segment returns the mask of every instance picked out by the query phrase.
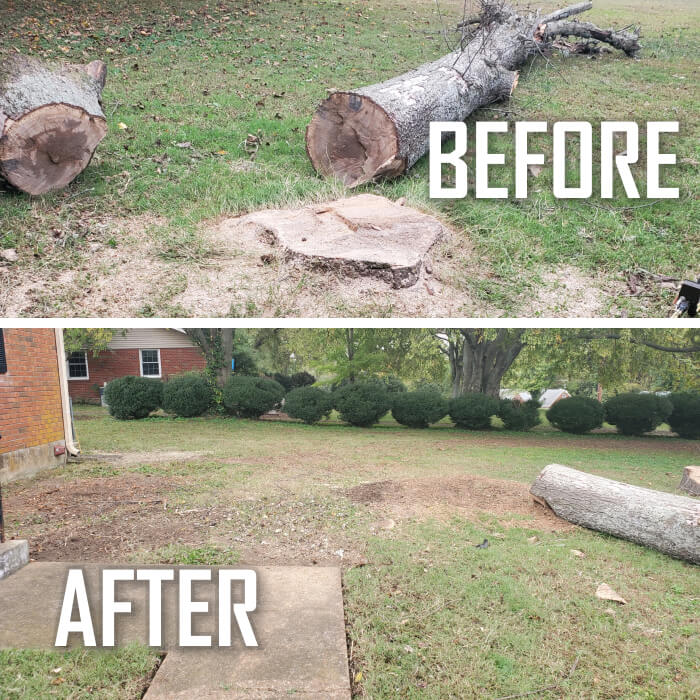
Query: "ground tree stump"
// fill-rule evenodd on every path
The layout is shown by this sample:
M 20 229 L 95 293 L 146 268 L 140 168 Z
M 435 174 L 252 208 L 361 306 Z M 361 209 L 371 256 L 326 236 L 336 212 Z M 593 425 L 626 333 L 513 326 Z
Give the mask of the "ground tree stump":
M 17 189 L 32 195 L 37 195 L 65 187 L 88 166 L 96 148 L 107 132 L 107 126 L 101 103 L 101 96 L 106 76 L 106 65 L 101 61 L 94 61 L 86 65 L 50 64 L 18 54 L 11 54 L 0 61 L 0 177 Z

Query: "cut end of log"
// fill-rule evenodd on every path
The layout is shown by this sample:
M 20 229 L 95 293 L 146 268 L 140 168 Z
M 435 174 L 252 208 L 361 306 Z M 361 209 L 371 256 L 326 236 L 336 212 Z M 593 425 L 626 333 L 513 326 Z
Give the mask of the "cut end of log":
M 106 119 L 89 114 L 81 108 L 65 104 L 48 104 L 28 112 L 16 121 L 7 120 L 0 138 L 0 174 L 13 186 L 32 195 L 38 195 L 67 186 L 88 165 L 97 146 L 107 133 Z
M 393 177 L 405 171 L 405 161 L 399 157 L 399 147 L 396 126 L 386 112 L 369 97 L 353 93 L 339 92 L 333 94 L 320 105 L 307 129 L 306 140 L 307 153 L 316 171 L 323 176 L 336 177 L 351 188 L 379 177 Z

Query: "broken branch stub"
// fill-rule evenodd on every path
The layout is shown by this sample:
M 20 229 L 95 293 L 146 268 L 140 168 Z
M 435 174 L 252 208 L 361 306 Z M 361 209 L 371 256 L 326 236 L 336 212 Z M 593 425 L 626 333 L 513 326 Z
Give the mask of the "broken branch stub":
M 592 3 L 584 2 L 542 17 L 538 15 L 520 15 L 506 5 L 484 3 L 477 28 L 467 44 L 437 60 L 381 83 L 355 90 L 332 93 L 318 108 L 307 129 L 306 138 L 307 153 L 316 171 L 323 176 L 336 177 L 351 188 L 381 177 L 394 177 L 403 173 L 428 151 L 430 121 L 463 121 L 474 111 L 486 105 L 509 97 L 517 85 L 518 70 L 530 57 L 546 49 L 553 39 L 566 33 L 592 37 L 612 44 L 632 55 L 638 50 L 637 33 L 600 30 L 590 23 L 564 22 L 560 20 L 590 9 Z M 547 21 L 554 24 L 548 31 Z

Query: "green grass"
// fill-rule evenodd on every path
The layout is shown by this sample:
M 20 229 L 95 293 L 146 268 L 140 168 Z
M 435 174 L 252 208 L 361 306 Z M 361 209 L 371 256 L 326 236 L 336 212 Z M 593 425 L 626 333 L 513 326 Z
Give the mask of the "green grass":
M 73 700 L 80 698 L 97 697 L 107 699 L 140 698 L 147 685 L 148 679 L 159 661 L 159 654 L 145 646 L 131 645 L 118 650 L 108 651 L 78 649 L 65 652 L 0 650 L 0 694 L 4 700 L 35 700 L 47 698 L 62 698 Z
M 496 540 L 488 523 L 477 525 L 456 519 L 447 525 L 429 522 L 406 528 L 398 538 L 371 540 L 368 555 L 374 566 L 352 569 L 345 574 L 345 599 L 354 656 L 352 660 L 358 691 L 368 698 L 498 697 L 534 691 L 556 684 L 552 692 L 541 691 L 534 697 L 599 698 L 692 698 L 700 688 L 698 669 L 697 587 L 700 582 L 697 569 L 635 545 L 584 531 L 562 536 L 512 527 Z M 599 600 L 593 594 L 600 582 L 606 582 L 628 600 L 624 607 Z M 484 536 L 491 536 L 489 549 L 476 549 L 469 544 L 482 541 Z M 585 552 L 585 559 L 572 555 L 571 548 Z M 527 538 L 536 534 L 539 540 L 532 545 Z
M 301 423 L 209 418 L 174 420 L 164 417 L 118 423 L 98 407 L 76 407 L 78 437 L 87 458 L 94 451 L 138 456 L 102 469 L 95 457 L 6 487 L 8 532 L 36 540 L 42 533 L 61 538 L 66 519 L 71 533 L 110 533 L 121 524 L 118 507 L 98 518 L 81 518 L 75 505 L 45 521 L 12 516 L 13 498 L 26 489 L 51 489 L 105 477 L 118 494 L 131 477 L 165 480 L 157 496 L 164 499 L 163 518 L 179 510 L 197 526 L 186 540 L 133 549 L 127 540 L 124 558 L 142 563 L 226 564 L 245 563 L 252 552 L 257 562 L 341 564 L 354 697 L 389 698 L 500 697 L 557 685 L 536 697 L 597 698 L 692 698 L 700 688 L 698 657 L 698 596 L 700 569 L 649 549 L 584 529 L 547 532 L 523 514 L 496 514 L 485 501 L 482 513 L 439 515 L 433 509 L 397 518 L 393 529 L 377 530 L 374 525 L 386 512 L 349 500 L 345 489 L 365 482 L 478 475 L 529 483 L 547 463 L 556 462 L 635 484 L 675 492 L 683 466 L 697 461 L 698 444 L 662 435 L 631 439 L 610 433 L 570 437 L 545 425 L 523 435 L 502 430 L 467 432 L 443 426 L 426 430 L 408 430 L 388 420 L 373 428 L 361 429 L 330 423 L 310 427 Z M 73 656 L 76 676 L 69 687 L 78 698 L 87 686 L 109 687 L 102 664 L 121 667 L 130 679 L 115 696 L 131 699 L 143 673 L 141 666 L 123 666 L 122 656 L 88 654 Z M 19 663 L 24 683 L 14 697 L 31 699 L 52 677 L 49 668 L 69 665 L 62 655 L 47 655 L 45 665 L 33 667 L 34 652 L 5 652 L 0 657 L 0 675 L 15 678 Z M 625 607 L 596 599 L 594 590 L 604 581 L 629 601 Z M 157 460 L 159 451 L 186 450 L 200 454 L 184 459 Z M 158 533 L 155 511 L 145 513 L 150 533 Z M 486 537 L 491 543 L 487 549 L 473 548 Z M 345 549 L 344 559 L 332 554 Z
M 37 198 L 0 192 L 0 248 L 16 247 L 21 259 L 5 273 L 8 286 L 25 275 L 43 275 L 45 285 L 33 290 L 26 314 L 85 315 L 85 296 L 109 270 L 89 267 L 94 244 L 114 251 L 128 261 L 135 237 L 150 240 L 154 253 L 172 265 L 170 288 L 157 284 L 141 315 L 190 314 L 169 300 L 187 285 L 182 266 L 207 265 L 217 254 L 197 227 L 207 220 L 260 208 L 323 200 L 343 193 L 341 185 L 316 178 L 305 154 L 303 132 L 315 108 L 331 88 L 348 88 L 377 82 L 445 53 L 434 2 L 403 4 L 393 0 L 341 2 L 301 0 L 281 3 L 148 0 L 137 5 L 120 0 L 108 4 L 11 0 L 0 18 L 5 50 L 17 49 L 45 57 L 82 61 L 102 57 L 110 64 L 104 98 L 110 131 L 89 168 L 65 191 Z M 426 158 L 400 180 L 360 188 L 395 198 L 400 196 L 447 219 L 473 248 L 480 267 L 460 270 L 453 284 L 469 293 L 489 315 L 506 311 L 517 314 L 543 282 L 543 275 L 569 265 L 577 274 L 609 281 L 624 294 L 625 274 L 640 268 L 675 277 L 693 276 L 697 239 L 698 100 L 696 90 L 700 37 L 697 8 L 688 1 L 669 14 L 647 0 L 599 0 L 589 19 L 604 25 L 642 23 L 645 49 L 637 62 L 611 52 L 597 59 L 555 56 L 526 65 L 511 103 L 477 113 L 472 119 L 544 120 L 680 119 L 682 133 L 668 143 L 678 155 L 678 165 L 666 179 L 681 187 L 681 198 L 638 208 L 639 201 L 557 201 L 552 196 L 549 170 L 530 182 L 531 196 L 525 201 L 429 200 Z M 639 298 L 611 297 L 604 310 L 636 315 L 666 312 L 669 291 L 650 284 Z M 252 165 L 242 145 L 247 133 L 262 133 L 262 145 Z M 440 4 L 449 26 L 461 14 L 462 2 L 446 0 Z M 69 269 L 80 270 L 76 288 L 62 289 L 58 276 Z M 494 144 L 512 153 L 512 135 L 494 137 Z M 511 171 L 494 169 L 495 181 L 511 182 Z M 253 300 L 235 310 L 240 314 L 256 314 L 257 308 Z M 532 139 L 548 153 L 552 141 L 545 137 Z M 643 181 L 643 162 L 635 173 Z

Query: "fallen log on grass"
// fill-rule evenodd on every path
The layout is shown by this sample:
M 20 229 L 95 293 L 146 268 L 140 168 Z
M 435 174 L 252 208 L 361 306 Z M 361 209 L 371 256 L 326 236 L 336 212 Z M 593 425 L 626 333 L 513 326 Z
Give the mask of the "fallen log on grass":
M 536 502 L 551 508 L 556 515 L 573 523 L 653 548 L 677 558 L 700 564 L 700 501 L 685 497 L 634 486 L 590 474 L 556 464 L 546 466 L 535 480 L 530 490 Z
M 519 15 L 511 8 L 493 0 L 482 4 L 482 11 L 477 18 L 471 18 L 465 28 L 477 23 L 478 30 L 469 29 L 468 40 L 465 45 L 435 61 L 382 83 L 351 91 L 333 93 L 320 105 L 307 129 L 305 149 L 318 174 L 337 177 L 347 185 L 353 187 L 381 177 L 393 177 L 403 173 L 428 151 L 430 121 L 463 121 L 475 110 L 510 96 L 517 84 L 519 68 L 531 57 L 548 49 L 557 37 L 578 36 L 606 42 L 633 57 L 639 50 L 638 31 L 601 30 L 594 25 L 563 20 L 592 8 L 592 2 L 586 2 L 545 15 Z
M 87 167 L 97 146 L 108 130 L 100 102 L 106 75 L 106 65 L 99 60 L 85 65 L 53 65 L 17 54 L 11 54 L 0 62 L 0 177 L 18 189 L 33 196 L 66 186 Z

